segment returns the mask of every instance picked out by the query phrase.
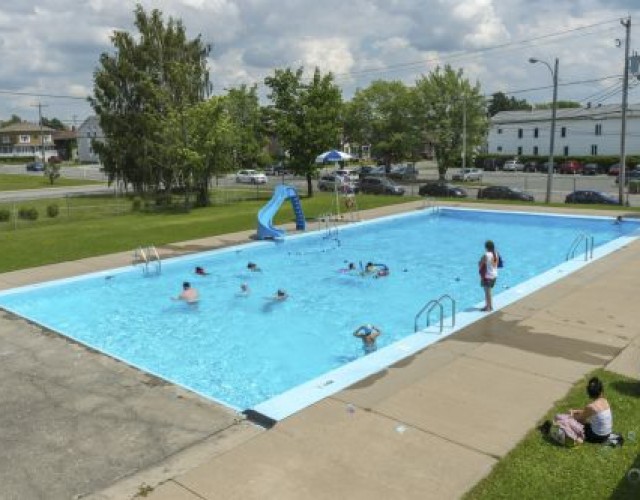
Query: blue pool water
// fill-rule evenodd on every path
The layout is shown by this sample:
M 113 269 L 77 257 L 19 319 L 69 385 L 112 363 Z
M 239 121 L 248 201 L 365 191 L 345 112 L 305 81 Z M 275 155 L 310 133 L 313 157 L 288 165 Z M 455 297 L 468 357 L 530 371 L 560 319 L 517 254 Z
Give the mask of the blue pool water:
M 324 238 L 322 233 L 287 238 L 283 243 L 257 243 L 164 261 L 160 276 L 144 276 L 139 268 L 128 268 L 0 293 L 0 306 L 103 352 L 238 409 L 247 409 L 364 355 L 359 341 L 352 336 L 353 329 L 366 322 L 381 327 L 380 349 L 414 333 L 414 315 L 428 300 L 446 293 L 455 298 L 459 310 L 476 306 L 484 300 L 478 280 L 477 264 L 486 239 L 494 240 L 506 263 L 495 288 L 498 294 L 562 263 L 576 234 L 583 231 L 592 234 L 598 247 L 635 229 L 636 224 L 613 225 L 611 219 L 599 219 L 442 209 L 436 214 L 424 211 L 341 228 L 338 240 Z M 377 280 L 338 272 L 350 262 L 364 264 L 368 261 L 389 265 L 391 275 Z M 191 281 L 201 294 L 200 304 L 195 307 L 171 300 L 185 280 Z M 267 300 L 279 287 L 287 290 L 290 299 L 277 303 Z M 241 282 L 248 282 L 252 293 L 247 297 L 237 295 Z M 263 272 L 252 273 L 245 270 L 248 261 L 257 262 Z M 198 277 L 192 272 L 196 265 L 205 267 L 211 275 Z

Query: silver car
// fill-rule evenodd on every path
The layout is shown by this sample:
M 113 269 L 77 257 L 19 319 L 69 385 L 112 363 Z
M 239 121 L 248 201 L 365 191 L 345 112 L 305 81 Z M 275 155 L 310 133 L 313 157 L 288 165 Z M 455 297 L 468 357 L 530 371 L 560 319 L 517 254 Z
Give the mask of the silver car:
M 504 163 L 503 168 L 504 171 L 524 171 L 524 164 L 519 162 L 518 160 L 509 160 Z
M 457 181 L 481 181 L 482 179 L 483 171 L 479 169 L 471 168 L 465 168 L 457 172 L 452 175 L 452 180 Z
M 321 191 L 332 191 L 337 190 L 343 193 L 354 193 L 358 191 L 357 184 L 345 177 L 334 174 L 328 174 L 320 177 L 318 181 L 318 189 Z

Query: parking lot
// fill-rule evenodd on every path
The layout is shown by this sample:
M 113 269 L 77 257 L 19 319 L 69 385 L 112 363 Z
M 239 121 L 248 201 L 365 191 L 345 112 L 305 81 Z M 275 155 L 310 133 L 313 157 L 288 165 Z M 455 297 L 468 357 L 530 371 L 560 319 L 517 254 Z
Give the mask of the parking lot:
M 546 191 L 547 175 L 542 173 L 522 172 L 484 171 L 481 182 L 455 182 L 467 190 L 470 198 L 476 198 L 478 189 L 483 185 L 502 185 L 519 188 L 532 194 L 537 202 L 544 202 Z M 563 203 L 566 195 L 575 190 L 591 189 L 601 191 L 617 198 L 618 194 L 618 186 L 615 182 L 615 176 L 599 175 L 579 175 L 553 174 L 552 201 L 558 203 Z M 405 188 L 405 196 L 417 196 L 419 186 L 430 180 L 435 180 L 439 177 L 434 162 L 421 162 L 417 164 L 418 170 L 418 181 L 410 183 L 401 183 Z M 70 178 L 93 180 L 106 180 L 98 165 L 90 165 L 77 167 L 62 167 L 61 172 L 62 176 Z M 268 176 L 268 183 L 260 188 L 284 182 L 296 186 L 302 193 L 306 192 L 307 182 L 305 177 L 289 175 Z M 234 173 L 214 179 L 212 185 L 218 188 L 238 187 L 243 185 L 236 182 Z M 0 173 L 26 174 L 24 165 L 0 166 Z M 629 195 L 630 206 L 640 206 L 640 195 Z M 332 172 L 335 168 L 331 166 L 320 170 L 319 174 Z M 450 180 L 452 176 L 459 169 L 452 169 L 447 172 L 447 179 Z M 43 175 L 39 172 L 27 172 L 31 175 Z M 244 185 L 247 189 L 258 189 L 257 187 Z M 314 179 L 314 189 L 317 189 L 317 181 Z

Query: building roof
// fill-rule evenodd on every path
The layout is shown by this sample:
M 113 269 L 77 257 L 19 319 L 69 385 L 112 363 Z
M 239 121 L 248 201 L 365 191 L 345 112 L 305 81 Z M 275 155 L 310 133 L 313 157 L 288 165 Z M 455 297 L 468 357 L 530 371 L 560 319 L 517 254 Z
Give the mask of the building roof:
M 57 131 L 53 132 L 52 137 L 54 141 L 61 140 L 69 140 L 76 139 L 77 137 L 77 132 L 74 130 L 55 130 Z
M 19 123 L 13 123 L 0 129 L 0 133 L 27 133 L 40 132 L 41 128 L 39 124 L 28 122 L 21 122 Z M 41 131 L 48 132 L 53 132 L 56 130 L 49 127 L 43 126 Z
M 614 104 L 612 105 L 602 105 L 579 108 L 565 108 L 557 109 L 557 120 L 578 119 L 596 120 L 618 118 L 621 116 L 621 105 Z M 542 109 L 544 110 L 504 111 L 498 113 L 491 118 L 492 124 L 539 121 L 549 121 L 551 118 L 551 109 Z M 629 104 L 627 112 L 627 116 L 640 117 L 640 104 Z

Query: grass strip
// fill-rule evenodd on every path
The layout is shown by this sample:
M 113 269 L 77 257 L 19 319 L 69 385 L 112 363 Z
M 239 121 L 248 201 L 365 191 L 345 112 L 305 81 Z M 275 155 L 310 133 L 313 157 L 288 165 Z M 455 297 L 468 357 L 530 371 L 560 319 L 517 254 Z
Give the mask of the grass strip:
M 550 410 L 544 419 L 551 419 L 555 414 L 565 412 L 571 408 L 582 408 L 588 401 L 585 390 L 587 378 L 594 375 L 600 377 L 605 386 L 605 395 L 612 406 L 614 422 L 614 430 L 626 439 L 624 446 L 616 448 L 601 445 L 583 444 L 575 448 L 565 448 L 546 441 L 536 429 L 530 431 L 524 439 L 496 465 L 490 474 L 465 495 L 464 500 L 516 499 L 557 500 L 563 499 L 598 500 L 609 498 L 620 500 L 637 500 L 640 496 L 640 481 L 629 475 L 629 470 L 636 469 L 640 472 L 640 382 L 605 370 L 598 370 L 576 384 L 567 395 Z

